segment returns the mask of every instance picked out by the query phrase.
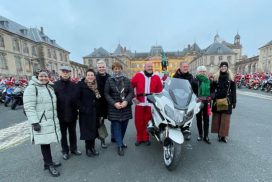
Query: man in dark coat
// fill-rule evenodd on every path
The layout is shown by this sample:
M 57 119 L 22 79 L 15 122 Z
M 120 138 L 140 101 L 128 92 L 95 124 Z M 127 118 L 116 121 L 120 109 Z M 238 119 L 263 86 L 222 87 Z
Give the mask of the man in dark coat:
M 107 72 L 106 74 L 106 65 L 104 61 L 98 61 L 97 64 L 97 68 L 98 72 L 96 76 L 97 85 L 98 87 L 99 93 L 101 93 L 101 97 L 99 100 L 100 103 L 99 106 L 100 107 L 97 114 L 97 122 L 102 122 L 98 124 L 103 124 L 105 119 L 107 118 L 107 113 L 108 107 L 107 102 L 104 95 L 104 90 L 105 84 L 107 80 L 110 76 Z M 107 148 L 107 146 L 105 143 L 105 139 L 102 139 L 101 137 L 101 147 L 103 148 Z M 114 140 L 112 136 L 112 141 Z M 101 121 L 100 118 L 103 118 Z
M 57 97 L 57 108 L 58 116 L 60 124 L 61 134 L 62 135 L 61 142 L 63 157 L 64 161 L 65 160 L 69 159 L 69 148 L 67 140 L 67 129 L 69 133 L 69 137 L 70 149 L 71 153 L 77 155 L 81 155 L 81 153 L 77 148 L 76 125 L 77 118 L 78 114 L 77 107 L 77 102 L 76 97 L 77 99 L 76 85 L 72 82 L 70 80 L 70 74 L 71 70 L 70 67 L 66 66 L 62 66 L 60 69 L 60 80 L 56 82 L 55 83 L 54 87 L 55 93 Z
M 189 64 L 186 62 L 181 62 L 180 65 L 180 67 L 176 72 L 173 77 L 174 78 L 184 79 L 189 81 L 191 84 L 191 86 L 194 78 L 192 74 L 190 73 L 189 72 Z
M 180 65 L 180 67 L 176 72 L 173 77 L 174 78 L 184 79 L 189 81 L 191 85 L 194 92 L 195 92 L 195 88 L 197 87 L 195 84 L 193 75 L 190 73 L 189 72 L 189 64 L 186 62 L 181 62 Z M 190 128 L 188 128 L 185 137 L 186 140 L 190 140 L 191 136 Z

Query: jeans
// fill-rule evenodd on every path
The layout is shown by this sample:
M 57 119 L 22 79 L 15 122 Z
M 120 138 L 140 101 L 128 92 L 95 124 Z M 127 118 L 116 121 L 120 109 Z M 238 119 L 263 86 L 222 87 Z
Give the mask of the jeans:
M 112 125 L 113 136 L 116 141 L 116 145 L 117 143 L 118 147 L 122 147 L 123 143 L 123 139 L 126 132 L 127 127 L 128 123 L 129 120 L 119 121 L 114 120 L 116 121 L 111 121 Z

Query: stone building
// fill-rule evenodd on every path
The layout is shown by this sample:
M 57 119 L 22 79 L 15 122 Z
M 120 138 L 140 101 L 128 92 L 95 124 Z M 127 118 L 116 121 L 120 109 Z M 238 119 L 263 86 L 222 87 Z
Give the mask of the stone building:
M 30 77 L 36 69 L 41 68 L 46 68 L 50 70 L 53 74 L 56 73 L 60 66 L 65 65 L 70 65 L 69 60 L 69 52 L 57 44 L 55 40 L 49 38 L 45 33 L 43 27 L 39 29 L 35 28 L 28 28 L 17 23 L 2 16 L 0 16 L 0 71 L 1 75 L 8 76 L 23 76 Z
M 271 72 L 272 70 L 272 41 L 271 41 L 267 43 L 263 46 L 259 48 L 260 53 L 259 56 L 258 70 L 262 72 L 262 71 L 267 72 Z
M 190 64 L 190 68 L 192 73 L 195 74 L 196 72 L 197 67 L 203 65 L 207 67 L 208 71 L 208 72 L 213 73 L 217 70 L 221 62 L 228 62 L 229 66 L 229 70 L 230 68 L 234 73 L 235 69 L 235 64 L 241 61 L 242 61 L 242 46 L 240 43 L 240 35 L 237 33 L 234 38 L 234 43 L 232 44 L 222 40 L 219 36 L 218 33 L 214 38 L 214 42 L 205 49 L 201 51 L 201 54 L 194 59 Z

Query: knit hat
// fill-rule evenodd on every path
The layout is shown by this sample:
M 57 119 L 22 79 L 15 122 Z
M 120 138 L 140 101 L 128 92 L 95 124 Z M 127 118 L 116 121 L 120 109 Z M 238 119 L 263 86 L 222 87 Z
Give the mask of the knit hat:
M 197 72 L 204 71 L 206 72 L 207 70 L 205 66 L 198 66 L 197 68 Z
M 228 67 L 228 62 L 221 62 L 219 67 L 226 66 Z

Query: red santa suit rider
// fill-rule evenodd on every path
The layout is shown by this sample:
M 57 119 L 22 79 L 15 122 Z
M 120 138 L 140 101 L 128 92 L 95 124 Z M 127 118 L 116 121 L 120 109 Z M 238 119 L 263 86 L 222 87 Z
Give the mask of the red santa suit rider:
M 146 95 L 150 94 L 151 93 L 160 93 L 162 90 L 162 83 L 160 78 L 158 74 L 153 74 L 153 63 L 149 61 L 145 63 L 144 70 L 135 74 L 131 81 L 132 85 L 135 89 L 135 95 L 134 102 L 136 103 L 135 110 L 135 125 L 137 133 L 135 146 L 136 145 L 137 146 L 141 144 L 141 143 L 145 143 L 146 145 L 150 145 L 149 136 L 147 130 L 147 124 L 149 120 L 151 120 L 152 115 L 151 114 L 151 105 L 152 104 L 148 103 Z

